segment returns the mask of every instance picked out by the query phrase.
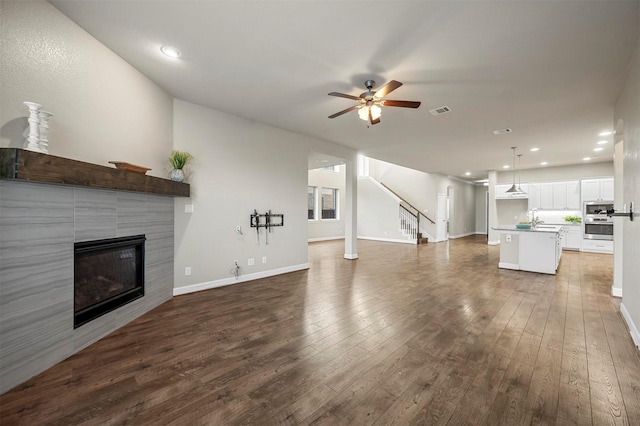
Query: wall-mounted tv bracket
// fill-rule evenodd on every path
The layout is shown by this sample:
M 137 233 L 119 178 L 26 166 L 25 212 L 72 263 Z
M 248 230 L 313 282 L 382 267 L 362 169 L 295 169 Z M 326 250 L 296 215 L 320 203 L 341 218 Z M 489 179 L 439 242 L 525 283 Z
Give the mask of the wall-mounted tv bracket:
M 632 222 L 634 220 L 633 203 L 634 202 L 630 202 L 629 207 L 629 212 L 615 212 L 615 210 L 611 210 L 607 211 L 607 216 L 612 217 L 629 217 Z
M 268 234 L 272 232 L 272 227 L 277 227 L 284 226 L 284 214 L 273 214 L 270 209 L 267 213 L 259 214 L 254 208 L 254 213 L 250 215 L 250 226 L 256 228 L 258 244 L 260 243 L 260 228 L 265 228 L 265 241 L 267 245 L 269 239 Z

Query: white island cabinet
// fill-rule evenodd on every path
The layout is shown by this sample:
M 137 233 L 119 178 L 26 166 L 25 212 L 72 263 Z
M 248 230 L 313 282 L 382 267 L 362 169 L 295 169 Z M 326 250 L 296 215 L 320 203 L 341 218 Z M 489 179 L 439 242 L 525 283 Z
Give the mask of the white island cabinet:
M 500 261 L 499 266 L 501 268 L 543 273 L 555 274 L 562 254 L 561 241 L 562 226 L 554 226 L 546 225 L 531 229 L 518 229 L 513 226 L 493 228 L 501 233 Z

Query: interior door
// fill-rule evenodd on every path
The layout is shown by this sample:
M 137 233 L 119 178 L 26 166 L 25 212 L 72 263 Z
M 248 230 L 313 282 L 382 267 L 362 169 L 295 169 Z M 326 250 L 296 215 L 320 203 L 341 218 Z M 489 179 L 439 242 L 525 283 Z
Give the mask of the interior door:
M 447 198 L 446 194 L 442 194 L 438 193 L 437 196 L 437 206 L 436 229 L 436 241 L 443 241 L 447 240 Z

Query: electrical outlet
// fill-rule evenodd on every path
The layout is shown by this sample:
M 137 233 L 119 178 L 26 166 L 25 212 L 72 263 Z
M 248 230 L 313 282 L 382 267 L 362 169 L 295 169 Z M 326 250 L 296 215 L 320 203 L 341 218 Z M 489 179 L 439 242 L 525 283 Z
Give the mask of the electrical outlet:
M 511 242 L 512 240 L 512 236 L 509 234 L 507 234 L 506 237 L 506 242 Z
M 254 258 L 249 258 L 248 261 L 248 266 L 253 266 L 255 262 Z
M 194 211 L 194 205 L 192 204 L 185 204 L 185 210 L 184 208 L 185 213 L 193 213 Z
M 262 258 L 262 263 L 265 264 L 267 263 L 267 258 L 268 257 L 264 256 Z
M 242 233 L 241 229 L 241 225 L 237 225 L 235 229 L 236 232 L 238 233 Z
M 185 276 L 190 276 L 191 274 L 191 267 L 185 267 Z

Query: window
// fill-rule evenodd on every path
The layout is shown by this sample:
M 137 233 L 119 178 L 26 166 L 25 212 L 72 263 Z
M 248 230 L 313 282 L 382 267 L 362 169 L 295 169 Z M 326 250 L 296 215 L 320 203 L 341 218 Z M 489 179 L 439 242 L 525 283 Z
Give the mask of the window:
M 321 219 L 338 219 L 338 190 L 330 188 L 322 188 L 321 195 L 321 204 L 322 212 Z
M 315 187 L 309 186 L 308 189 L 308 219 L 311 220 L 317 220 L 316 207 L 316 202 L 317 196 L 316 198 L 317 188 Z

